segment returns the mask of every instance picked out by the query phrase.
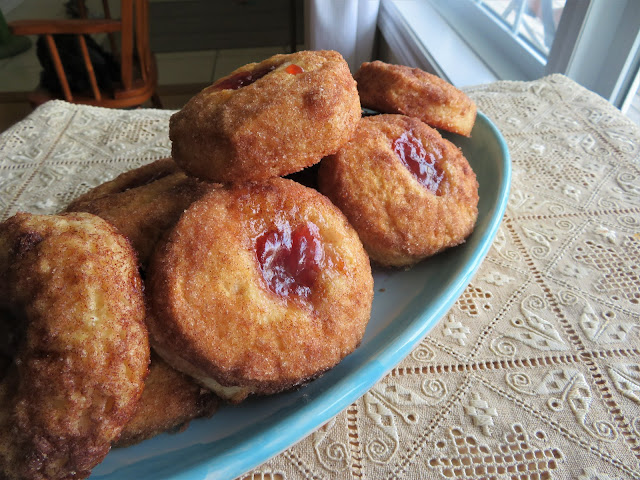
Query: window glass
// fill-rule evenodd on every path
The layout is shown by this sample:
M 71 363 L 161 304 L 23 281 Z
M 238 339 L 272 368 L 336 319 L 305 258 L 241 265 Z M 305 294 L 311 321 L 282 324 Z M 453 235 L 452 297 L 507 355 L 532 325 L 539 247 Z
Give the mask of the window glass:
M 566 0 L 476 0 L 479 4 L 484 5 L 489 13 L 494 17 L 495 21 L 502 22 L 514 36 L 521 38 L 545 57 L 549 54 L 561 16 L 565 6 Z

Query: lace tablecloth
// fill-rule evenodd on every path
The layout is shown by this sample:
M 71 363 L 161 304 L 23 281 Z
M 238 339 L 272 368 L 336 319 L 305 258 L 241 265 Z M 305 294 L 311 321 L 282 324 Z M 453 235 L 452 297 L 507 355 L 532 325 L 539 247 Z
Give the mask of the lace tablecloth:
M 399 366 L 329 423 L 251 473 L 251 479 L 391 479 L 485 478 L 506 479 L 640 479 L 640 130 L 605 101 L 563 76 L 553 75 L 534 82 L 501 82 L 467 89 L 480 108 L 500 129 L 509 145 L 513 166 L 511 193 L 504 221 L 485 261 L 453 308 Z M 77 195 L 127 169 L 169 155 L 168 123 L 170 111 L 152 110 L 117 111 L 50 102 L 0 136 L 0 221 L 22 209 L 37 213 L 55 213 Z

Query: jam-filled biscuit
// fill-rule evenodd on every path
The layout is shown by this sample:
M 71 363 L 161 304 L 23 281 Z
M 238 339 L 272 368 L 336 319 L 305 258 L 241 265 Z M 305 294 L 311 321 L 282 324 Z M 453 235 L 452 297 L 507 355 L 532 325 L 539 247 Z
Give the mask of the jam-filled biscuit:
M 347 64 L 339 53 L 332 51 L 302 51 L 291 54 L 276 55 L 261 62 L 246 65 L 217 81 L 192 98 L 182 109 L 170 118 L 170 132 L 173 159 L 188 173 L 202 179 L 223 183 L 237 183 L 250 180 L 261 180 L 293 173 L 320 161 L 323 156 L 333 153 L 351 137 L 360 116 L 360 104 L 356 86 Z
M 147 285 L 151 316 L 148 320 L 152 344 L 167 362 L 233 402 L 238 402 L 251 393 L 270 394 L 302 384 L 334 366 L 359 345 L 369 318 L 373 293 L 373 282 L 369 260 L 357 235 L 342 213 L 324 196 L 291 180 L 276 178 L 265 181 L 217 189 L 190 206 L 152 257 Z
M 351 140 L 336 154 L 324 159 L 320 165 L 319 176 L 319 187 L 345 214 L 358 233 L 372 260 L 384 266 L 408 266 L 445 249 L 462 243 L 472 232 L 477 218 L 478 186 L 475 174 L 459 149 L 450 142 L 442 138 L 438 132 L 417 119 L 401 115 L 385 114 L 363 118 Z
M 388 64 L 380 61 L 364 62 L 354 76 L 360 97 L 363 106 L 384 113 L 402 114 L 418 118 L 430 126 L 469 137 L 475 121 L 477 110 L 475 103 L 463 92 L 441 78 L 416 68 L 399 65 Z

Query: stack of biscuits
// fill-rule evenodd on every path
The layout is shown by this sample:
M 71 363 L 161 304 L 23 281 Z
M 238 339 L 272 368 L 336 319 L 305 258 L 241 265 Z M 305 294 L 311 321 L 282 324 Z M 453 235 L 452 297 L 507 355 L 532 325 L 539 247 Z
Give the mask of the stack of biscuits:
M 0 441 L 0 470 L 5 478 L 67 478 L 72 470 L 85 478 L 113 445 L 128 445 L 181 426 L 194 418 L 212 414 L 221 402 L 239 403 L 250 395 L 270 395 L 305 384 L 330 369 L 359 346 L 370 316 L 373 297 L 373 268 L 408 268 L 439 252 L 462 243 L 472 232 L 477 218 L 478 190 L 477 178 L 460 150 L 440 135 L 438 129 L 469 137 L 476 117 L 476 107 L 466 95 L 439 78 L 419 70 L 377 61 L 363 64 L 354 76 L 339 53 L 331 51 L 302 51 L 243 66 L 195 95 L 169 122 L 173 156 L 127 172 L 77 198 L 55 218 L 62 222 L 103 222 L 128 241 L 137 263 L 140 287 L 127 290 L 127 296 L 143 303 L 142 315 L 149 367 L 135 407 L 120 415 L 119 427 L 101 438 L 103 445 L 80 458 L 48 460 L 47 421 L 22 434 L 21 442 Z M 51 232 L 43 218 L 27 217 L 0 225 L 0 272 L 18 277 L 20 268 L 42 268 L 46 242 L 63 242 L 61 234 Z M 6 415 L 0 416 L 0 433 L 6 440 L 20 430 L 17 412 L 25 400 L 7 392 L 8 381 L 20 387 L 43 379 L 24 376 L 21 369 L 7 365 L 0 397 Z M 14 331 L 17 317 L 47 326 L 55 323 L 45 308 L 33 312 L 13 287 L 0 281 L 6 299 L 0 308 L 14 313 L 5 323 Z M 32 350 L 24 347 L 40 331 L 27 326 L 13 342 L 8 355 L 17 366 L 34 362 Z M 76 431 L 70 427 L 56 437 L 78 446 Z M 85 318 L 101 314 L 93 303 L 77 313 Z M 100 410 L 106 419 L 114 410 L 113 399 Z M 86 342 L 96 349 L 103 335 L 98 332 Z M 65 352 L 58 350 L 59 368 L 64 369 Z M 363 106 L 377 114 L 363 116 Z M 59 301 L 48 296 L 43 302 Z

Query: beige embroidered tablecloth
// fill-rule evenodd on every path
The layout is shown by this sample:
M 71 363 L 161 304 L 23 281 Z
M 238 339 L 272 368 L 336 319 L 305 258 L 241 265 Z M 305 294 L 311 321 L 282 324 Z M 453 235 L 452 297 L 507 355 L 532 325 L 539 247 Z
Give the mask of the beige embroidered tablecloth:
M 506 214 L 488 256 L 461 297 L 424 340 L 399 366 L 329 423 L 251 473 L 251 479 L 386 479 L 395 478 L 418 479 L 461 478 L 606 480 L 640 477 L 640 130 L 606 102 L 563 76 L 555 75 L 531 83 L 501 82 L 467 89 L 480 108 L 500 129 L 509 147 L 513 166 L 512 188 Z M 54 213 L 79 194 L 125 170 L 169 155 L 168 111 L 152 110 L 116 111 L 51 102 L 0 136 L 0 221 L 20 210 L 42 213 Z

